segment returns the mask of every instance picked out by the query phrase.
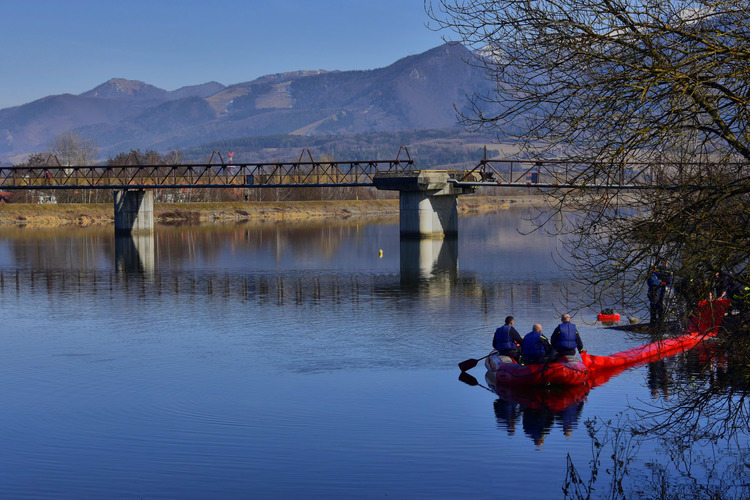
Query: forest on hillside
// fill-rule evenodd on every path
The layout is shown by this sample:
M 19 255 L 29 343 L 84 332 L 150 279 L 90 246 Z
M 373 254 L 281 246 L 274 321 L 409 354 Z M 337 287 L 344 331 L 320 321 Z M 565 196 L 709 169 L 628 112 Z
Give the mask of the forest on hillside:
M 307 159 L 307 152 L 314 160 L 345 161 L 391 160 L 398 156 L 402 161 L 410 157 L 419 169 L 462 169 L 473 168 L 483 158 L 485 145 L 488 159 L 500 156 L 502 149 L 496 142 L 498 138 L 492 134 L 480 134 L 467 132 L 456 128 L 391 132 L 378 132 L 344 135 L 313 136 L 283 135 L 238 138 L 208 143 L 201 146 L 181 151 L 184 162 L 205 162 L 217 151 L 226 160 L 228 153 L 233 153 L 232 158 L 233 163 L 258 163 L 278 161 L 286 162 L 299 160 L 302 155 Z

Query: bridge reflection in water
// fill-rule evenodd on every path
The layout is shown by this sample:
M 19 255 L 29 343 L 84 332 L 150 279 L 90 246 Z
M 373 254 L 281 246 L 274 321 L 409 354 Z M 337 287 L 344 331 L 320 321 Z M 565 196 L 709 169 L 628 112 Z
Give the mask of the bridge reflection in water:
M 0 256 L 0 293 L 64 294 L 85 296 L 104 290 L 126 298 L 180 295 L 188 299 L 246 301 L 263 304 L 365 303 L 383 298 L 417 294 L 450 297 L 450 301 L 469 301 L 481 317 L 528 307 L 542 311 L 560 298 L 562 281 L 540 276 L 516 265 L 520 256 L 528 253 L 527 245 L 516 236 L 515 225 L 491 224 L 492 233 L 505 234 L 500 251 L 496 237 L 481 232 L 482 247 L 501 256 L 487 261 L 468 258 L 465 270 L 458 271 L 458 242 L 455 238 L 435 239 L 398 239 L 393 223 L 364 225 L 349 221 L 337 223 L 294 225 L 249 225 L 163 227 L 154 233 L 115 238 L 110 228 L 64 229 L 28 231 L 22 228 L 1 228 L 4 249 Z M 467 219 L 464 224 L 467 236 L 488 227 L 488 222 Z M 545 238 L 532 246 L 539 260 L 555 246 Z M 508 213 L 507 221 L 518 221 L 518 213 Z M 378 248 L 384 248 L 385 258 L 377 259 Z M 311 267 L 310 261 L 319 263 L 320 269 Z
M 495 315 L 498 310 L 514 310 L 516 303 L 545 306 L 559 297 L 561 284 L 552 282 L 542 287 L 538 281 L 510 282 L 488 280 L 473 272 L 457 273 L 457 263 L 450 258 L 446 267 L 440 257 L 446 250 L 441 250 L 431 270 L 425 265 L 421 274 L 412 268 L 404 268 L 404 277 L 399 273 L 332 273 L 327 275 L 290 271 L 267 273 L 244 270 L 205 271 L 200 269 L 172 267 L 165 270 L 153 256 L 159 254 L 150 243 L 144 245 L 136 240 L 115 242 L 121 249 L 107 248 L 115 258 L 109 267 L 87 268 L 76 267 L 62 269 L 50 267 L 26 268 L 0 268 L 0 293 L 79 296 L 84 298 L 97 293 L 116 293 L 119 297 L 144 299 L 165 296 L 180 296 L 192 300 L 216 300 L 224 302 L 248 301 L 260 305 L 314 305 L 327 303 L 363 305 L 371 301 L 413 294 L 454 297 L 470 301 L 480 315 Z
M 115 235 L 115 263 L 117 272 L 153 274 L 155 270 L 155 239 L 153 234 L 119 234 Z
M 435 281 L 451 283 L 458 278 L 458 243 L 455 238 L 437 239 L 428 239 L 409 238 L 400 240 L 400 268 L 401 284 L 416 284 Z M 155 238 L 153 234 L 126 234 L 115 236 L 115 259 L 117 272 L 123 272 L 153 274 L 155 270 Z
M 554 282 L 543 288 L 537 281 L 511 283 L 488 281 L 473 273 L 465 273 L 455 278 L 448 272 L 436 272 L 429 278 L 402 279 L 399 274 L 337 274 L 326 276 L 291 273 L 277 274 L 221 273 L 173 269 L 166 272 L 158 270 L 151 272 L 139 257 L 127 257 L 123 254 L 116 270 L 13 269 L 0 269 L 0 293 L 59 295 L 88 297 L 99 292 L 115 293 L 125 298 L 146 298 L 166 296 L 182 296 L 191 300 L 248 301 L 261 305 L 314 305 L 328 303 L 362 305 L 370 301 L 412 294 L 473 298 L 472 303 L 481 315 L 496 315 L 498 310 L 511 310 L 520 302 L 540 306 L 548 304 L 559 297 L 561 285 Z
M 406 284 L 414 284 L 434 282 L 438 282 L 450 285 L 458 276 L 458 243 L 456 238 L 421 239 L 417 238 L 400 238 L 400 267 L 401 283 Z

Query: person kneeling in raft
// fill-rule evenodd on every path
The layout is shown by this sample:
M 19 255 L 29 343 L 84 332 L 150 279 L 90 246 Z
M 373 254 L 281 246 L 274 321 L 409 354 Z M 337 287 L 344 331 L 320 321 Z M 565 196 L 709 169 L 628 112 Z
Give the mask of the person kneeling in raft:
M 555 329 L 551 337 L 551 345 L 557 352 L 559 356 L 575 356 L 577 348 L 579 353 L 583 351 L 583 344 L 576 325 L 571 323 L 571 317 L 568 313 L 562 315 L 561 322 Z
M 527 333 L 524 337 L 522 345 L 522 356 L 524 364 L 539 364 L 556 361 L 557 353 L 550 344 L 548 340 L 542 333 L 542 328 L 541 324 L 534 324 L 531 332 Z

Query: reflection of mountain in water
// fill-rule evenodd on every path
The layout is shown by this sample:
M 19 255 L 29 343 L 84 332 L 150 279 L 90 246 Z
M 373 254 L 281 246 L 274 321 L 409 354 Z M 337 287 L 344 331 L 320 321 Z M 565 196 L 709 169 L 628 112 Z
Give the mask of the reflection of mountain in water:
M 475 270 L 484 274 L 501 274 L 504 280 L 523 280 L 544 278 L 548 280 L 550 275 L 555 275 L 563 279 L 563 274 L 554 261 L 562 250 L 564 237 L 551 236 L 544 231 L 534 231 L 535 227 L 533 220 L 538 211 L 532 208 L 511 208 L 493 216 L 483 217 L 473 217 L 461 219 L 459 234 L 461 239 L 462 269 Z M 471 233 L 471 238 L 464 242 L 462 237 Z M 474 255 L 473 259 L 464 258 L 467 254 Z

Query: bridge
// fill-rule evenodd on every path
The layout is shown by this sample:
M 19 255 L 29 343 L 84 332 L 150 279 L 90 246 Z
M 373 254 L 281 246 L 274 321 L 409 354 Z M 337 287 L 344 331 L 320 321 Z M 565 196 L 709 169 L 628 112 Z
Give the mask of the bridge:
M 304 160 L 304 151 L 297 162 L 227 163 L 216 151 L 206 163 L 166 165 L 137 164 L 81 166 L 61 164 L 54 156 L 50 156 L 46 165 L 26 167 L 0 167 L 0 189 L 13 190 L 46 189 L 105 189 L 228 188 L 331 187 L 374 186 L 376 177 L 384 173 L 393 174 L 413 173 L 419 171 L 406 148 L 402 146 L 394 160 L 314 161 L 308 151 L 308 158 Z M 559 160 L 497 160 L 484 157 L 474 168 L 462 170 L 434 170 L 447 173 L 450 183 L 467 187 L 488 186 L 553 188 L 593 188 L 634 189 L 653 188 L 661 168 L 653 163 L 628 163 L 615 174 L 603 172 L 584 178 L 583 174 L 592 164 Z
M 562 189 L 653 189 L 662 178 L 663 168 L 655 170 L 654 164 L 627 164 L 614 175 L 610 172 L 590 173 L 592 165 L 560 160 L 495 160 L 484 158 L 473 168 L 464 170 L 419 170 L 405 147 L 401 147 L 394 160 L 348 161 L 315 161 L 306 149 L 297 162 L 228 163 L 215 151 L 208 162 L 200 164 L 143 165 L 134 160 L 127 165 L 99 165 L 95 166 L 63 165 L 52 155 L 44 166 L 0 167 L 0 190 L 84 190 L 101 189 L 114 191 L 115 231 L 119 233 L 153 232 L 153 191 L 159 189 L 184 188 L 202 189 L 213 188 L 239 188 L 248 189 L 370 186 L 378 189 L 399 191 L 401 236 L 440 237 L 456 235 L 457 229 L 457 196 L 475 191 L 478 186 Z

